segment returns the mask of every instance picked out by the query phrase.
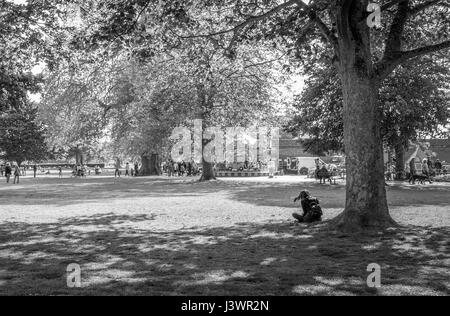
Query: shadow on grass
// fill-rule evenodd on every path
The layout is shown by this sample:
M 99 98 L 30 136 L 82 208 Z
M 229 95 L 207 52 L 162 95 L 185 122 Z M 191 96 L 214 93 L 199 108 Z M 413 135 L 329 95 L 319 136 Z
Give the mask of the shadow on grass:
M 139 224 L 153 221 L 156 217 L 144 215 L 130 217 L 108 215 L 66 219 L 54 224 L 4 223 L 0 225 L 0 294 L 34 295 L 38 294 L 67 295 L 241 295 L 335 295 L 344 294 L 365 295 L 388 294 L 449 294 L 449 260 L 448 251 L 450 232 L 448 228 L 432 229 L 408 227 L 369 236 L 350 237 L 328 230 L 327 223 L 312 226 L 294 225 L 287 223 L 260 224 L 244 223 L 230 227 L 207 229 L 203 228 L 174 231 L 155 231 L 139 229 Z M 66 266 L 74 262 L 81 266 L 83 288 L 70 290 L 66 285 Z M 370 289 L 366 286 L 367 266 L 371 263 L 378 263 L 382 268 L 382 288 L 378 290 Z
M 314 183 L 306 183 L 304 184 L 279 184 L 253 185 L 233 192 L 233 198 L 239 201 L 263 206 L 286 207 L 292 207 L 294 198 L 298 196 L 301 190 L 308 190 L 311 194 L 319 199 L 323 208 L 339 208 L 343 209 L 345 205 L 345 186 L 339 186 L 322 185 Z M 431 205 L 446 206 L 450 205 L 450 186 L 440 187 L 411 186 L 398 184 L 398 185 L 387 188 L 388 196 L 388 201 L 390 206 L 408 206 Z
M 345 186 L 321 185 L 317 183 L 280 183 L 233 181 L 224 181 L 198 182 L 196 178 L 167 178 L 163 177 L 145 178 L 92 178 L 84 179 L 59 179 L 55 178 L 33 179 L 27 179 L 22 182 L 23 186 L 16 186 L 0 184 L 0 205 L 14 204 L 19 205 L 52 205 L 64 206 L 73 204 L 94 203 L 102 203 L 113 200 L 122 199 L 163 197 L 193 197 L 225 191 L 231 193 L 231 198 L 238 201 L 260 206 L 268 206 L 296 208 L 292 201 L 304 189 L 309 190 L 311 194 L 319 198 L 324 208 L 343 208 L 345 204 Z M 391 206 L 450 205 L 450 186 L 411 186 L 399 184 L 387 188 L 389 204 Z
M 92 203 L 104 203 L 111 200 L 140 198 L 145 197 L 174 197 L 178 196 L 189 197 L 193 197 L 216 192 L 224 188 L 233 187 L 233 185 L 217 181 L 209 183 L 199 183 L 196 178 L 132 178 L 96 178 L 78 179 L 72 178 L 59 179 L 55 178 L 35 179 L 25 179 L 28 181 L 22 181 L 20 186 L 0 184 L 0 205 L 12 204 L 17 205 L 54 205 L 63 206 L 75 204 Z

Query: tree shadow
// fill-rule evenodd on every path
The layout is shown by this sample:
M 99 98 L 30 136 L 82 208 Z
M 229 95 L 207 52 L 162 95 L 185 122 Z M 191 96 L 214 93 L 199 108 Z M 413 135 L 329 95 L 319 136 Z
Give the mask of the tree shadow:
M 293 200 L 297 197 L 302 190 L 308 190 L 313 196 L 318 198 L 323 208 L 343 208 L 345 204 L 345 187 L 341 186 L 323 185 L 315 183 L 307 183 L 293 184 L 256 184 L 249 186 L 243 186 L 238 190 L 233 191 L 232 198 L 238 201 L 253 204 L 260 206 L 267 206 L 293 208 L 298 208 L 300 203 L 294 204 Z
M 155 217 L 144 214 L 137 216 L 119 216 L 108 214 L 79 218 L 69 218 L 56 223 L 46 224 L 4 223 L 0 225 L 0 295 L 112 295 L 333 295 L 450 294 L 448 280 L 450 232 L 448 228 L 438 228 L 428 229 L 411 226 L 363 236 L 348 236 L 330 230 L 327 222 L 311 226 L 282 222 L 266 224 L 242 223 L 231 227 L 207 228 L 202 227 L 180 230 L 155 231 L 143 228 L 148 221 L 155 221 Z M 66 282 L 66 267 L 73 263 L 80 264 L 82 271 L 82 289 L 69 289 Z M 367 266 L 372 263 L 378 263 L 382 269 L 382 288 L 377 290 L 367 287 Z
M 217 181 L 199 183 L 197 178 L 155 178 L 126 178 L 116 179 L 112 178 L 62 179 L 53 178 L 39 179 L 26 179 L 29 181 L 22 181 L 21 186 L 17 186 L 0 184 L 0 205 L 50 205 L 65 206 L 74 204 L 93 203 L 104 203 L 107 201 L 118 199 L 130 199 L 146 197 L 194 197 L 216 192 L 225 189 L 234 187 L 234 184 L 229 184 Z
M 304 184 L 277 184 L 255 185 L 235 191 L 234 198 L 237 200 L 263 206 L 293 207 L 293 199 L 299 195 L 300 191 L 307 190 L 321 201 L 322 206 L 326 208 L 343 208 L 345 205 L 345 186 L 339 186 L 323 185 L 312 183 Z M 434 187 L 416 187 L 405 185 L 398 185 L 387 188 L 389 205 L 394 206 L 442 205 L 446 206 L 450 204 L 450 186 Z
M 267 206 L 293 208 L 299 207 L 293 203 L 293 199 L 298 196 L 299 192 L 306 189 L 320 200 L 323 207 L 333 209 L 343 209 L 345 202 L 345 185 L 321 185 L 317 183 L 280 183 L 233 181 L 223 181 L 197 182 L 198 178 L 176 178 L 154 177 L 152 178 L 123 178 L 119 179 L 109 178 L 63 179 L 52 178 L 40 179 L 27 179 L 24 186 L 17 186 L 0 184 L 0 205 L 50 205 L 65 206 L 74 204 L 97 203 L 118 199 L 130 199 L 146 197 L 193 197 L 225 191 L 231 193 L 231 198 L 238 201 L 260 206 Z M 387 187 L 389 206 L 404 206 L 435 205 L 446 206 L 450 204 L 450 186 L 412 186 L 401 184 Z

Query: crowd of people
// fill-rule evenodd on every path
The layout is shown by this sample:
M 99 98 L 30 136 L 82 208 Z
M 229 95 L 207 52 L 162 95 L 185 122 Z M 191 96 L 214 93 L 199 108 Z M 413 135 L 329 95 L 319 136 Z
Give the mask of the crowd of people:
M 0 169 L 1 176 L 6 178 L 6 183 L 10 183 L 11 178 L 13 175 L 14 179 L 14 184 L 19 184 L 20 178 L 21 174 L 22 176 L 23 169 L 18 166 L 17 164 L 13 165 L 11 165 L 8 161 L 6 164 L 1 166 Z
M 439 159 L 437 159 L 433 162 L 430 158 L 426 158 L 422 160 L 421 165 L 421 173 L 420 175 L 417 169 L 418 159 L 414 158 L 410 160 L 408 168 L 409 178 L 410 183 L 415 184 L 416 179 L 422 180 L 420 179 L 425 180 L 431 183 L 434 176 L 446 175 L 448 171 Z
M 328 180 L 331 184 L 334 180 L 334 184 L 335 183 L 338 176 L 342 178 L 345 176 L 345 172 L 339 168 L 336 164 L 331 163 L 329 164 L 321 163 L 319 159 L 316 159 L 315 164 L 316 162 L 316 169 L 314 173 L 314 175 L 315 179 L 320 181 L 320 184 L 325 184 Z
M 7 162 L 0 165 L 0 174 L 2 178 L 5 177 L 7 183 L 13 182 L 14 184 L 18 184 L 21 176 L 27 176 L 27 170 L 32 169 L 34 178 L 36 178 L 38 171 L 47 175 L 51 174 L 50 168 L 45 169 L 35 164 L 31 166 L 28 165 L 19 167 L 18 164 Z M 83 178 L 89 176 L 93 173 L 100 176 L 103 172 L 102 168 L 97 164 L 93 169 L 84 164 L 77 164 L 72 167 L 69 165 L 65 166 L 59 165 L 52 168 L 55 169 L 58 174 L 59 178 L 63 178 L 63 170 L 66 169 L 71 170 L 71 177 L 79 177 Z M 130 177 L 138 176 L 139 170 L 139 164 L 135 163 L 132 167 L 129 163 L 126 163 L 125 170 L 125 176 L 132 176 Z M 115 166 L 115 177 L 122 177 L 122 168 L 120 164 Z
M 139 173 L 139 165 L 136 161 L 132 167 L 128 161 L 125 166 L 125 176 L 128 177 L 137 177 Z M 122 175 L 122 168 L 120 162 L 121 161 L 116 161 L 115 168 L 115 173 L 114 171 L 115 176 L 120 178 Z
M 433 183 L 433 177 L 443 175 L 447 175 L 448 171 L 445 165 L 438 159 L 433 162 L 431 158 L 426 158 L 421 161 L 417 158 L 413 158 L 408 162 L 406 172 L 406 178 L 413 183 L 418 179 L 421 183 L 427 181 Z M 162 163 L 161 167 L 164 173 L 171 177 L 197 176 L 201 174 L 201 167 L 193 160 L 186 162 L 175 162 L 170 159 Z M 36 179 L 38 169 L 50 175 L 50 170 L 45 171 L 36 164 L 32 165 L 24 165 L 20 166 L 17 164 L 6 162 L 0 166 L 0 171 L 1 177 L 5 177 L 7 183 L 10 183 L 12 178 L 14 184 L 19 183 L 21 176 L 26 176 L 29 169 L 33 170 L 33 174 Z M 338 176 L 338 170 L 337 166 L 332 164 L 328 165 L 316 161 L 315 178 L 324 182 L 327 180 L 331 182 L 334 177 Z M 103 173 L 101 166 L 97 165 L 92 169 L 85 165 L 79 164 L 73 165 L 72 174 L 73 177 L 85 177 L 90 175 L 93 170 L 96 176 Z M 139 173 L 139 165 L 136 161 L 134 164 L 127 162 L 124 169 L 125 173 L 125 177 L 136 177 Z M 120 161 L 116 161 L 114 175 L 116 177 L 121 177 L 123 169 Z M 56 167 L 60 178 L 63 178 L 63 166 Z M 224 169 L 228 165 L 221 166 L 221 164 L 214 164 L 214 170 Z M 254 166 L 247 162 L 242 167 L 243 170 Z M 395 170 L 388 170 L 387 174 L 395 175 Z M 257 167 L 263 168 L 262 164 L 258 162 Z
M 193 160 L 192 160 L 188 162 L 183 161 L 181 162 L 175 162 L 171 160 L 167 160 L 167 161 L 163 163 L 162 168 L 164 173 L 165 173 L 170 177 L 196 176 L 200 174 L 201 171 L 197 163 Z
M 78 164 L 73 167 L 72 174 L 73 177 L 86 177 L 87 175 L 91 175 L 92 169 L 89 168 L 85 165 Z M 100 166 L 96 165 L 94 168 L 95 175 L 99 175 L 102 174 L 102 170 Z M 58 166 L 59 177 L 62 178 L 63 174 L 62 166 Z
M 35 179 L 37 175 L 38 166 L 36 164 L 32 166 L 26 165 L 20 166 L 17 164 L 7 162 L 4 164 L 0 165 L 0 173 L 1 177 L 5 177 L 6 179 L 6 183 L 10 183 L 12 177 L 14 179 L 13 182 L 15 184 L 19 184 L 21 175 L 22 176 L 26 176 L 27 174 L 27 170 L 31 168 L 32 168 L 34 177 Z

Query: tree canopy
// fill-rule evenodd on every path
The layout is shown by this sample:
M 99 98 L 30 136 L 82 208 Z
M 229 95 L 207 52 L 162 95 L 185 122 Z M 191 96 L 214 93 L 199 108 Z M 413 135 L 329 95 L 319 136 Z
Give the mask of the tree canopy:
M 224 55 L 223 50 L 208 39 L 170 40 L 162 35 L 166 30 L 148 11 L 137 14 L 136 7 L 122 2 L 103 3 L 80 2 L 80 22 L 67 42 L 72 49 L 72 59 L 50 73 L 43 98 L 41 116 L 49 124 L 52 137 L 51 143 L 61 147 L 85 146 L 107 136 L 112 142 L 112 150 L 115 156 L 134 158 L 167 152 L 170 134 L 174 127 L 195 119 L 202 119 L 205 125 L 247 125 L 275 120 L 277 111 L 272 110 L 281 100 L 278 88 L 282 86 L 284 79 L 280 62 L 286 55 L 277 51 L 248 46 L 232 59 Z
M 11 110 L 0 115 L 0 158 L 9 161 L 17 162 L 19 166 L 25 161 L 40 161 L 50 157 L 50 153 L 46 142 L 45 135 L 46 131 L 44 126 L 37 121 L 37 110 L 29 106 L 18 110 Z

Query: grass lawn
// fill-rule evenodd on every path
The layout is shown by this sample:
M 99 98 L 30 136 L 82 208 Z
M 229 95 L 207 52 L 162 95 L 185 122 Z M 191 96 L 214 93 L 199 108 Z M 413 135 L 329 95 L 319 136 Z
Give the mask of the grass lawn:
M 336 186 L 322 185 L 296 177 L 287 177 L 275 179 L 225 179 L 208 183 L 198 183 L 190 179 L 93 177 L 86 179 L 58 179 L 54 177 L 24 178 L 17 186 L 0 183 L 0 295 L 14 294 L 23 295 L 312 295 L 450 295 L 450 183 L 427 186 L 392 185 L 388 189 L 392 216 L 401 224 L 400 228 L 365 236 L 350 236 L 330 231 L 327 222 L 311 226 L 296 224 L 289 216 L 300 207 L 291 202 L 304 187 L 320 199 L 325 213 L 325 220 L 333 218 L 343 209 L 345 193 L 343 183 Z M 80 264 L 82 271 L 82 288 L 68 289 L 66 282 L 66 267 L 73 263 Z M 382 287 L 374 290 L 366 286 L 367 266 L 373 262 L 382 267 Z

